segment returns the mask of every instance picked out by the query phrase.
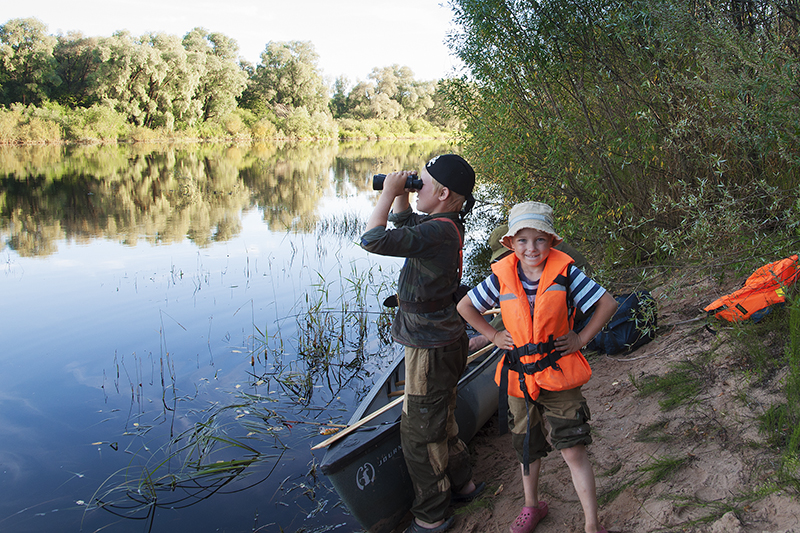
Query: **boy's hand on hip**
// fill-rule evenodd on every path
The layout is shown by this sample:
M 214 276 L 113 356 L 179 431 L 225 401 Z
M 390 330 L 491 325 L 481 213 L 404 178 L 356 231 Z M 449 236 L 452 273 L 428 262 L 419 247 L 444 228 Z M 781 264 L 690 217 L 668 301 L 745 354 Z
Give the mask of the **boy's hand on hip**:
M 578 351 L 583 347 L 583 343 L 578 333 L 571 329 L 568 333 L 554 340 L 555 348 L 563 354 L 570 354 Z
M 504 350 L 510 350 L 514 348 L 513 340 L 510 333 L 506 330 L 502 330 L 497 332 L 494 336 L 493 341 L 495 345 Z

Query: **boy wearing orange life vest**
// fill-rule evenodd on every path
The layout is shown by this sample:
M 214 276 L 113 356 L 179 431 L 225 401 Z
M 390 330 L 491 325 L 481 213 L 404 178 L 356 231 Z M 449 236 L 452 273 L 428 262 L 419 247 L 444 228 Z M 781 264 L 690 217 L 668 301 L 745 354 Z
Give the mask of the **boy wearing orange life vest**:
M 584 512 L 586 533 L 607 532 L 599 523 L 594 473 L 585 446 L 592 442 L 589 425 L 590 413 L 580 388 L 591 378 L 591 369 L 580 351 L 597 334 L 616 311 L 617 301 L 598 284 L 572 265 L 573 259 L 552 247 L 562 241 L 554 229 L 552 208 L 536 201 L 514 205 L 509 215 L 509 230 L 499 241 L 514 252 L 492 265 L 493 273 L 459 302 L 458 311 L 466 321 L 507 353 L 497 370 L 496 379 L 501 388 L 507 388 L 512 442 L 521 464 L 525 502 L 522 511 L 510 527 L 510 533 L 530 533 L 548 512 L 547 502 L 538 500 L 538 481 L 541 459 L 552 449 L 544 431 L 543 415 L 551 425 L 550 441 L 561 453 L 571 472 L 573 482 Z M 481 313 L 499 304 L 507 330 L 498 331 L 488 323 Z M 593 307 L 594 312 L 587 326 L 578 334 L 573 329 L 574 309 L 588 314 Z

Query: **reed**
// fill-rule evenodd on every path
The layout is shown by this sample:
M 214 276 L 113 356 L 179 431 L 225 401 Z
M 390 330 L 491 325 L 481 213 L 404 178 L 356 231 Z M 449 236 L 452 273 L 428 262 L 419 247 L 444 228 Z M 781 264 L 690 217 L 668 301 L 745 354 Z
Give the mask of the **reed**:
M 242 491 L 269 478 L 288 448 L 281 438 L 286 429 L 301 425 L 315 435 L 342 425 L 334 421 L 318 419 L 343 395 L 358 397 L 371 387 L 371 378 L 390 357 L 391 338 L 388 332 L 392 313 L 378 304 L 392 289 L 394 274 L 374 265 L 366 268 L 352 263 L 339 265 L 330 275 L 318 271 L 287 314 L 260 327 L 253 324 L 251 336 L 243 353 L 250 363 L 247 391 L 238 390 L 231 392 L 234 401 L 215 403 L 203 409 L 179 409 L 181 401 L 197 399 L 180 393 L 173 357 L 168 347 L 166 322 L 182 325 L 166 313 L 161 312 L 160 353 L 157 360 L 151 354 L 151 383 L 161 381 L 162 411 L 158 418 L 171 424 L 167 442 L 152 449 L 142 440 L 134 439 L 125 450 L 133 456 L 127 466 L 107 478 L 95 492 L 86 510 L 102 509 L 122 518 L 143 520 L 150 529 L 158 508 L 182 508 L 202 501 L 215 494 Z M 113 384 L 121 391 L 120 375 L 126 376 L 130 386 L 132 408 L 126 435 L 143 438 L 155 425 L 143 420 L 141 384 L 146 380 L 142 357 L 134 355 L 134 369 L 129 369 L 124 358 L 115 356 L 116 376 Z M 312 464 L 308 486 L 298 487 L 308 492 L 320 510 L 327 501 L 314 499 L 317 485 Z M 191 424 L 189 428 L 174 435 L 176 418 Z M 264 394 L 257 391 L 275 391 L 277 386 L 281 394 Z M 336 231 L 352 231 L 347 224 Z M 178 279 L 173 267 L 173 281 Z
M 392 341 L 388 331 L 393 313 L 385 308 L 375 309 L 382 295 L 392 291 L 390 277 L 379 267 L 374 266 L 362 271 L 353 263 L 346 272 L 340 267 L 333 281 L 327 281 L 322 273 L 315 272 L 316 279 L 302 297 L 298 313 L 284 318 L 296 320 L 296 358 L 285 365 L 276 360 L 275 370 L 255 377 L 262 379 L 273 378 L 296 404 L 306 406 L 315 401 L 315 389 L 323 384 L 333 399 L 346 387 L 352 387 L 353 381 L 370 375 L 364 365 L 378 363 L 387 356 L 386 348 Z M 259 353 L 268 353 L 269 339 L 258 339 Z
M 173 437 L 164 445 L 152 451 L 145 446 L 135 452 L 129 465 L 109 476 L 95 492 L 86 510 L 102 509 L 122 518 L 144 520 L 151 529 L 156 509 L 161 508 L 179 509 L 200 502 L 219 492 L 230 493 L 245 490 L 269 477 L 286 449 L 279 437 L 277 428 L 283 427 L 278 413 L 267 406 L 275 400 L 257 395 L 242 395 L 231 405 L 215 406 L 188 429 Z M 244 438 L 230 436 L 236 432 L 236 425 L 249 430 Z M 271 442 L 269 451 L 260 449 L 260 445 L 267 440 Z M 252 481 L 242 483 L 243 478 L 254 476 Z M 249 418 L 241 422 L 244 411 Z
M 349 240 L 353 240 L 360 236 L 363 232 L 365 227 L 365 222 L 355 213 L 343 213 L 324 218 L 316 222 L 315 233 L 317 237 L 323 237 L 329 235 L 335 235 Z

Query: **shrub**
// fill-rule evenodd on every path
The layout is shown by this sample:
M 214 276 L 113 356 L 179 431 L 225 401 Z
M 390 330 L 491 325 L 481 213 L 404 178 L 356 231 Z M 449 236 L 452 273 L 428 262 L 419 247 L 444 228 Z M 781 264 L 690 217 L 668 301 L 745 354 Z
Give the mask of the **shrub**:
M 2 117 L 0 121 L 0 140 L 5 143 L 34 143 L 57 142 L 62 139 L 61 119 L 58 110 L 39 109 L 34 106 L 24 106 L 20 104 L 12 104 L 11 108 L 2 110 Z
M 348 118 L 337 119 L 339 135 L 340 140 L 341 139 L 362 138 L 364 135 L 360 128 L 361 124 L 359 120 Z
M 338 135 L 338 125 L 330 113 L 317 112 L 312 115 L 311 119 L 313 134 L 314 138 L 336 138 Z
M 96 104 L 88 108 L 77 108 L 71 114 L 79 119 L 75 121 L 79 124 L 80 128 L 69 129 L 65 128 L 65 137 L 74 140 L 89 140 L 112 141 L 123 138 L 128 134 L 129 126 L 124 116 L 109 107 Z
M 227 115 L 223 121 L 225 129 L 227 133 L 233 136 L 238 136 L 246 130 L 246 126 L 244 122 L 240 116 L 234 113 L 230 113 L 232 114 Z
M 267 139 L 274 138 L 277 133 L 277 128 L 273 122 L 266 118 L 260 118 L 251 128 L 251 136 L 256 139 Z
M 279 129 L 283 131 L 284 135 L 291 138 L 306 138 L 312 136 L 312 126 L 311 117 L 305 107 L 300 107 L 291 110 L 285 118 L 280 119 L 278 123 Z

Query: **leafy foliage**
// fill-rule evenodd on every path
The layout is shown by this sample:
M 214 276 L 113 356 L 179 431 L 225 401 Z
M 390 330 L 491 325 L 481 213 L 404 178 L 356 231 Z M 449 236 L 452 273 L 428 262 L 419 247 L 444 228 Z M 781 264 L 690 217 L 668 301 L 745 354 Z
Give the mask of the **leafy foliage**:
M 237 105 L 236 99 L 241 95 L 246 86 L 247 80 L 247 75 L 237 64 L 239 47 L 236 41 L 220 33 L 210 33 L 202 28 L 195 28 L 184 37 L 182 42 L 186 50 L 197 55 L 196 61 L 202 66 L 201 79 L 195 97 L 199 101 L 201 113 L 200 120 L 205 121 L 225 117 L 235 109 Z
M 609 262 L 649 260 L 676 256 L 687 243 L 702 250 L 723 244 L 740 247 L 749 244 L 739 232 L 732 239 L 727 221 L 736 219 L 740 228 L 764 227 L 792 235 L 796 217 L 790 213 L 797 198 L 798 172 L 797 114 L 798 20 L 790 9 L 776 2 L 733 3 L 649 0 L 629 1 L 528 2 L 509 0 L 451 0 L 458 29 L 450 37 L 450 47 L 468 67 L 470 74 L 449 82 L 445 89 L 468 131 L 463 140 L 467 156 L 487 182 L 502 186 L 506 206 L 527 199 L 546 200 L 554 206 L 565 233 L 585 236 L 604 251 Z
M 349 129 L 345 137 L 443 136 L 440 128 L 459 124 L 448 112 L 438 109 L 447 105 L 442 96 L 436 96 L 436 82 L 418 82 L 408 67 L 396 65 L 374 69 L 368 79 L 350 90 L 348 81 L 340 77 L 334 86 L 334 96 L 331 100 L 313 44 L 307 41 L 268 42 L 257 66 L 240 59 L 237 41 L 220 33 L 196 27 L 181 38 L 163 33 L 147 33 L 137 37 L 124 30 L 107 37 L 86 37 L 77 31 L 52 37 L 41 20 L 13 19 L 0 26 L 0 104 L 47 107 L 55 100 L 61 107 L 41 124 L 21 123 L 8 116 L 2 123 L 2 142 L 57 142 L 61 140 L 152 140 L 168 138 L 337 138 L 340 129 L 333 116 L 364 120 L 397 121 L 397 125 Z M 87 127 L 86 115 L 109 118 L 108 123 Z M 119 127 L 117 117 L 122 116 L 127 126 Z
M 50 84 L 57 85 L 59 80 L 56 74 L 56 64 L 52 53 L 57 39 L 46 34 L 46 26 L 34 17 L 25 19 L 13 19 L 0 27 L 0 102 L 6 104 L 16 102 L 24 104 L 39 103 L 46 95 L 46 90 Z
M 435 105 L 433 97 L 436 90 L 436 83 L 416 81 L 410 68 L 395 64 L 388 67 L 372 69 L 367 81 L 360 82 L 350 89 L 348 79 L 338 78 L 334 86 L 335 91 L 331 101 L 331 108 L 337 117 L 364 119 L 420 119 Z
M 311 43 L 307 41 L 274 42 L 270 40 L 261 56 L 261 62 L 257 67 L 254 75 L 251 80 L 247 98 L 251 101 L 251 106 L 259 105 L 257 102 L 283 105 L 293 108 L 304 107 L 310 113 L 324 110 L 327 104 L 327 90 L 323 82 L 321 72 L 318 66 L 319 57 Z

